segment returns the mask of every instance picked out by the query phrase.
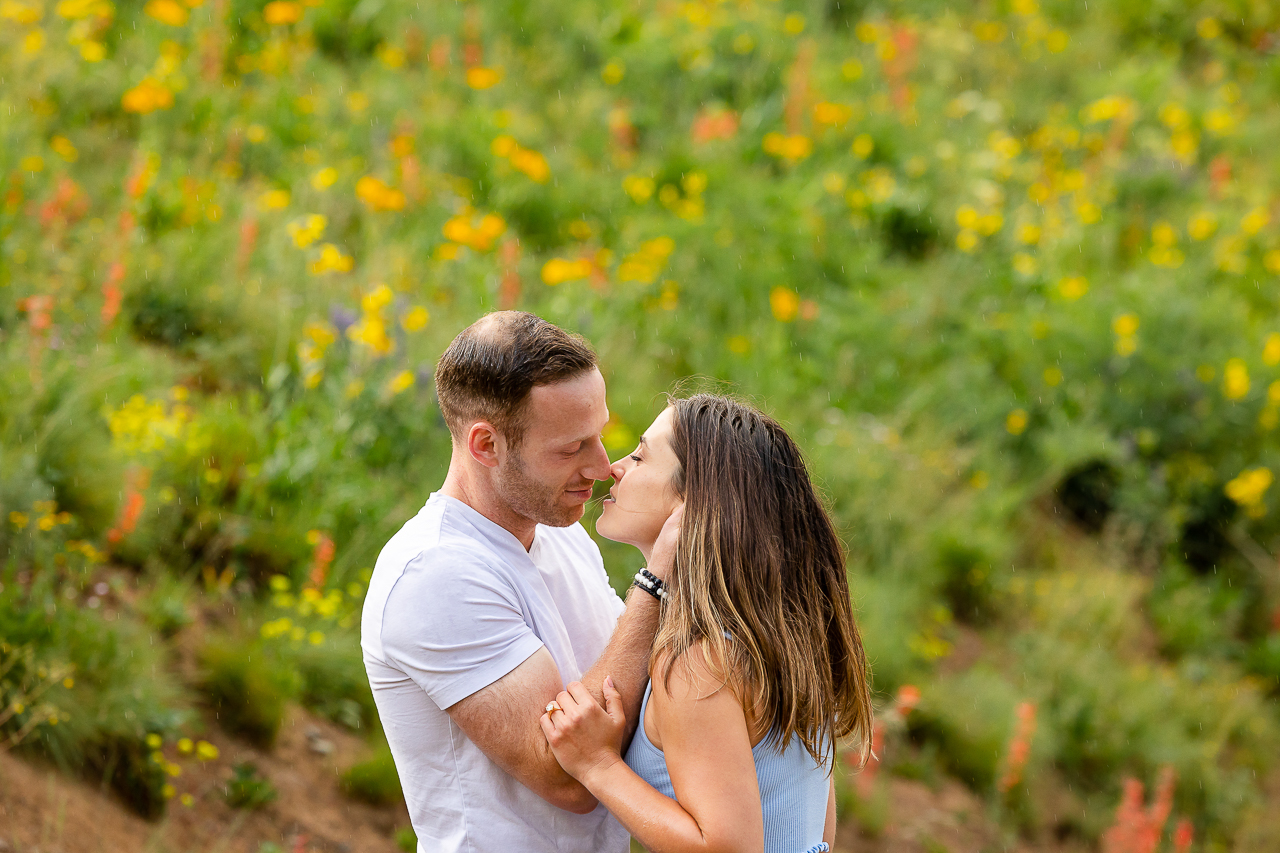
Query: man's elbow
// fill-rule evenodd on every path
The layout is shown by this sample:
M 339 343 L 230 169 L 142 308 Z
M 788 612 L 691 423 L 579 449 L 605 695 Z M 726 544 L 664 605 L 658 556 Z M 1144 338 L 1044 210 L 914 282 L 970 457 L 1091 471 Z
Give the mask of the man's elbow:
M 549 791 L 541 792 L 541 796 L 550 803 L 558 808 L 575 814 L 584 815 L 589 813 L 595 809 L 598 803 L 597 799 L 583 786 L 575 780 L 571 779 Z

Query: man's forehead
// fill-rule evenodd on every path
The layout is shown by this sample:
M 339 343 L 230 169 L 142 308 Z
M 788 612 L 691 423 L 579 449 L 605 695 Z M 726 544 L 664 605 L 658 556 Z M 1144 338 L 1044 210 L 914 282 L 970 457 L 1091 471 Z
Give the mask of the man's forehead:
M 550 441 L 574 441 L 588 438 L 598 433 L 609 416 L 605 396 L 605 384 L 599 372 L 594 370 L 567 381 L 551 385 L 535 386 L 530 393 L 530 402 L 527 413 L 529 421 L 527 425 L 528 432 Z

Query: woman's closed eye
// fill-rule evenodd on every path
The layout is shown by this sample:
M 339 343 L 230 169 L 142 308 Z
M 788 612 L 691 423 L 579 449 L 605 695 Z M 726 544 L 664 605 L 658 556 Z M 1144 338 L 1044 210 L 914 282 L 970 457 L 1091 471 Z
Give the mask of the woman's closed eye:
M 630 454 L 628 458 L 637 463 L 639 463 L 643 461 L 639 455 L 635 454 Z

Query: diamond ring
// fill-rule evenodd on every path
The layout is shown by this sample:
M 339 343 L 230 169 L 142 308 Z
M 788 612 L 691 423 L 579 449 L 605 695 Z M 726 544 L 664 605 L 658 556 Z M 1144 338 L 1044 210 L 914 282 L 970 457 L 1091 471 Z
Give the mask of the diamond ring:
M 548 715 L 554 711 L 563 711 L 560 705 L 554 700 L 553 700 L 547 704 L 545 711 Z

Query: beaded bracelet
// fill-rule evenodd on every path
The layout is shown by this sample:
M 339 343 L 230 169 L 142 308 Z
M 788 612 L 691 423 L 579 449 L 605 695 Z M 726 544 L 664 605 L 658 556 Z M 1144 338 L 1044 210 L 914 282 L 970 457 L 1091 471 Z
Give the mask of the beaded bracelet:
M 644 568 L 643 568 L 635 575 L 632 586 L 640 588 L 660 601 L 668 596 L 668 592 L 665 583 Z

